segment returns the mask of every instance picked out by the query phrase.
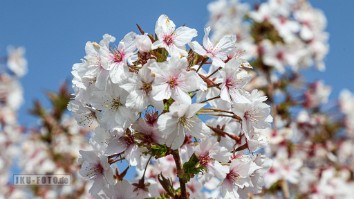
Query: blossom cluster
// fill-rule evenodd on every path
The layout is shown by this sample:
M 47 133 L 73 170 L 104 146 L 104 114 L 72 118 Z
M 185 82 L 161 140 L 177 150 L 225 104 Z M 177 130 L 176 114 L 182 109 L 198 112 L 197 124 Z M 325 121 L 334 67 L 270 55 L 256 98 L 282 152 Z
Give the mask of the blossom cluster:
M 89 198 L 88 190 L 90 185 L 86 183 L 78 176 L 78 164 L 74 164 L 79 156 L 78 149 L 89 149 L 89 145 L 86 137 L 90 130 L 78 126 L 74 119 L 65 115 L 66 107 L 70 97 L 69 93 L 64 85 L 58 93 L 48 93 L 49 100 L 53 106 L 51 109 L 45 109 L 38 100 L 31 111 L 39 119 L 38 124 L 29 126 L 22 126 L 18 120 L 17 113 L 23 101 L 23 91 L 21 86 L 20 79 L 27 71 L 27 62 L 24 56 L 25 49 L 21 47 L 17 48 L 9 47 L 7 56 L 0 57 L 0 147 L 0 199 L 36 198 L 83 198 Z M 14 185 L 12 174 L 29 174 L 33 175 L 38 174 L 42 175 L 45 174 L 71 174 L 70 186 L 40 186 L 36 185 L 20 186 Z
M 246 50 L 247 58 L 261 61 L 264 65 L 274 68 L 280 73 L 284 73 L 288 66 L 291 70 L 295 71 L 315 65 L 320 70 L 325 70 L 324 59 L 328 51 L 328 33 L 325 32 L 326 24 L 326 19 L 322 11 L 312 7 L 308 1 L 298 0 L 269 0 L 262 3 L 251 6 L 248 4 L 239 2 L 238 0 L 219 0 L 209 4 L 208 7 L 210 14 L 210 18 L 209 25 L 214 29 L 213 40 L 219 40 L 222 36 L 232 34 L 236 35 L 240 47 Z
M 257 90 L 249 91 L 245 89 L 252 77 L 249 73 L 253 68 L 242 57 L 242 53 L 237 47 L 235 35 L 225 35 L 217 42 L 212 42 L 209 38 L 210 27 L 206 27 L 202 45 L 192 39 L 197 36 L 197 31 L 186 26 L 176 27 L 175 23 L 165 15 L 160 15 L 155 26 L 155 34 L 146 34 L 139 25 L 140 35 L 132 32 L 125 35 L 122 40 L 115 44 L 116 38 L 106 33 L 100 42 L 87 42 L 85 48 L 86 54 L 81 63 L 74 64 L 72 70 L 74 95 L 68 106 L 79 124 L 88 127 L 95 128 L 93 135 L 89 141 L 94 150 L 80 150 L 81 175 L 93 182 L 90 192 L 95 198 L 146 198 L 150 197 L 199 198 L 212 197 L 237 198 L 260 192 L 263 185 L 263 175 L 270 166 L 269 160 L 259 150 L 266 145 L 266 135 L 263 130 L 271 126 L 270 106 L 265 103 L 267 97 Z M 136 179 L 128 176 L 132 169 L 136 170 Z
M 9 181 L 12 176 L 10 172 L 14 164 L 15 158 L 19 156 L 20 152 L 18 144 L 22 141 L 23 129 L 19 124 L 17 120 L 17 112 L 23 101 L 23 91 L 19 79 L 25 74 L 27 65 L 26 61 L 23 56 L 24 52 L 24 49 L 20 47 L 19 48 L 9 47 L 7 55 L 0 57 L 0 177 L 0 198 L 23 198 L 25 194 L 21 189 L 15 189 L 14 185 L 9 185 Z
M 321 11 L 312 7 L 308 1 L 296 0 L 269 0 L 252 6 L 235 0 L 219 0 L 209 4 L 210 18 L 209 24 L 214 28 L 213 39 L 217 40 L 226 35 L 235 34 L 240 42 L 239 48 L 245 51 L 245 57 L 252 65 L 256 74 L 249 83 L 247 88 L 262 90 L 269 98 L 274 119 L 273 127 L 265 130 L 269 144 L 265 148 L 266 153 L 273 161 L 272 165 L 265 175 L 265 188 L 258 198 L 352 198 L 354 194 L 353 163 L 354 150 L 353 146 L 353 95 L 347 89 L 341 93 L 339 100 L 330 101 L 331 88 L 322 81 L 310 82 L 305 82 L 301 70 L 315 66 L 320 70 L 324 69 L 324 58 L 328 50 L 328 35 L 325 31 L 326 19 Z
M 70 186 L 52 186 L 30 185 L 30 189 L 23 189 L 30 196 L 38 198 L 91 198 L 88 192 L 90 185 L 84 181 L 78 173 L 79 167 L 77 160 L 79 157 L 79 149 L 91 150 L 91 148 L 88 143 L 89 128 L 83 128 L 77 125 L 75 119 L 67 114 L 67 106 L 70 96 L 67 86 L 63 84 L 58 92 L 49 92 L 47 95 L 52 106 L 49 108 L 44 108 L 42 104 L 38 101 L 35 102 L 33 107 L 30 112 L 34 116 L 38 118 L 38 124 L 27 129 L 26 133 L 23 137 L 19 148 L 21 152 L 21 158 L 17 161 L 21 174 L 44 175 L 44 174 L 51 175 L 71 175 L 70 180 Z M 24 188 L 28 188 L 26 185 Z

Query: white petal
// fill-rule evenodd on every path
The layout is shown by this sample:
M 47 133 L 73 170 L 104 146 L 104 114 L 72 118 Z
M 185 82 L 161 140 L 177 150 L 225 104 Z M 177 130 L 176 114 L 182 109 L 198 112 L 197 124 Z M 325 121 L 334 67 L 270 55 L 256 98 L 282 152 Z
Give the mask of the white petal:
M 152 86 L 152 95 L 154 100 L 160 101 L 164 99 L 169 99 L 171 96 L 171 90 L 169 86 L 167 85 L 169 84 L 159 84 L 161 85 L 156 85 Z
M 189 45 L 192 50 L 198 54 L 202 56 L 205 56 L 206 55 L 206 51 L 205 50 L 197 41 L 192 41 L 194 42 L 190 42 Z
M 227 35 L 222 38 L 215 47 L 214 50 L 217 54 L 217 58 L 218 57 L 223 60 L 227 59 L 227 54 L 231 52 L 235 47 L 236 43 L 236 36 L 234 35 Z
M 204 31 L 205 34 L 203 38 L 203 45 L 207 50 L 211 50 L 213 49 L 213 45 L 209 38 L 209 34 L 211 29 L 209 25 L 208 27 L 205 28 Z
M 154 50 L 154 49 L 163 48 L 164 46 L 162 42 L 163 41 L 157 40 L 159 41 L 156 41 L 153 43 L 151 48 Z
M 188 94 L 184 92 L 178 87 L 177 87 L 173 90 L 172 91 L 172 95 L 171 97 L 175 100 L 181 103 L 190 104 L 191 104 L 191 98 Z
M 137 47 L 136 48 L 135 36 L 136 38 L 136 33 L 132 32 L 131 32 L 127 34 L 126 34 L 122 40 L 121 42 L 125 43 L 124 44 L 124 51 L 125 53 L 132 52 L 136 51 Z
M 175 29 L 175 25 L 173 21 L 168 18 L 169 17 L 165 15 L 161 15 L 158 19 L 155 26 L 155 32 L 160 40 L 164 39 L 162 37 L 162 36 L 167 35 L 172 35 Z
M 173 42 L 174 42 L 176 46 L 183 46 L 188 43 L 191 42 L 192 39 L 197 36 L 197 31 L 194 29 L 189 28 L 185 26 L 183 26 L 176 29 L 173 35 L 174 37 Z
M 123 64 L 125 63 L 119 63 L 115 64 L 115 65 L 110 72 L 110 77 L 113 83 L 120 83 L 127 77 L 126 70 L 127 70 L 125 65 Z
M 115 138 L 111 140 L 108 144 L 107 148 L 105 152 L 106 155 L 110 155 L 120 153 L 127 149 L 127 145 L 126 144 L 123 140 L 118 138 Z
M 95 86 L 100 89 L 103 90 L 107 89 L 106 88 L 107 83 L 108 81 L 109 75 L 109 71 L 103 69 L 98 73 L 98 77 L 97 75 Z

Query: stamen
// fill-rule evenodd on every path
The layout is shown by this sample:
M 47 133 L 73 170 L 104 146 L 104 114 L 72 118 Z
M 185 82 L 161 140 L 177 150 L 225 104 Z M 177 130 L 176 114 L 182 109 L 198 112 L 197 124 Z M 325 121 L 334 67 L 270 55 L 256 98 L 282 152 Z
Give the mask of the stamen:
M 111 109 L 116 110 L 117 111 L 120 107 L 120 106 L 124 105 L 120 102 L 119 98 L 117 99 L 113 99 L 111 105 Z

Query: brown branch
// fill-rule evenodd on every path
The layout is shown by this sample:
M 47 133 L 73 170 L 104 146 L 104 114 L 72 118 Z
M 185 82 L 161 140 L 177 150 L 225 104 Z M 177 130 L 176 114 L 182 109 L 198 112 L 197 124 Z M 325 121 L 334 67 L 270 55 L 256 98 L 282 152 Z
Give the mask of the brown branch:
M 203 103 L 216 99 L 220 98 L 220 96 L 218 96 L 211 98 L 200 102 L 198 103 Z
M 180 176 L 182 175 L 184 171 L 182 167 L 180 156 L 178 150 L 174 150 L 172 153 L 174 159 L 176 164 L 177 170 L 177 175 Z M 180 185 L 181 195 L 180 199 L 187 199 L 188 197 L 187 191 L 186 188 L 186 182 L 184 182 L 184 180 L 179 177 L 179 181 Z
M 202 66 L 206 63 L 209 58 L 207 57 L 205 58 L 204 58 L 196 71 L 197 72 L 200 70 Z
M 221 69 L 223 68 L 221 67 L 220 67 L 214 71 L 209 75 L 205 78 L 209 78 Z

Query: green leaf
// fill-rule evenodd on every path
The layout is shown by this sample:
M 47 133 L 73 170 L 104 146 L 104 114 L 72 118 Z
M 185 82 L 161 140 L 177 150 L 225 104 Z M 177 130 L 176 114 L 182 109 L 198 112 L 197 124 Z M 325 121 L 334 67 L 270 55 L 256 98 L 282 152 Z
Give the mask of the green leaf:
M 169 100 L 163 100 L 164 104 L 164 112 L 168 112 L 169 111 L 169 107 L 171 106 L 174 101 L 172 98 L 167 99 Z
M 153 144 L 152 146 L 151 144 L 150 150 L 150 154 L 156 158 L 159 159 L 157 158 L 165 157 L 167 154 L 169 150 L 169 148 L 165 145 Z
M 200 165 L 198 157 L 193 153 L 193 154 L 189 160 L 189 161 L 183 164 L 183 169 L 184 173 L 180 176 L 178 176 L 186 182 L 187 182 L 197 174 L 205 170 L 205 167 L 201 165 Z

